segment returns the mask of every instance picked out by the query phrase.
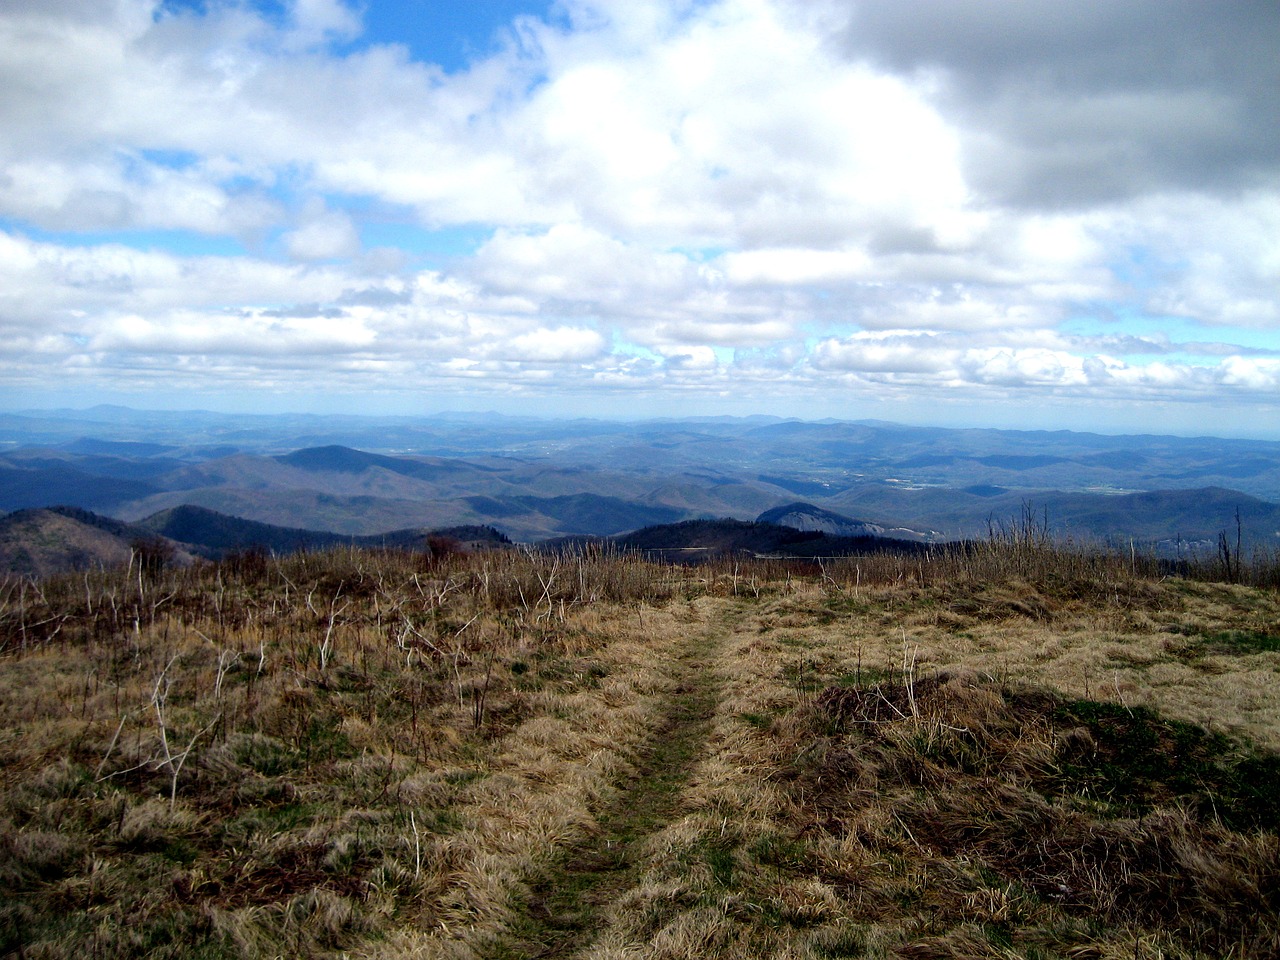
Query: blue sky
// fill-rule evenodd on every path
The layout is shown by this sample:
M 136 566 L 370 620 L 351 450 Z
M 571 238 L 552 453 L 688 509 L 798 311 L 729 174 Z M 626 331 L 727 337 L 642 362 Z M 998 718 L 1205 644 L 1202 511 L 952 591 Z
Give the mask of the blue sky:
M 556 18 L 556 12 L 549 3 L 514 0 L 488 0 L 476 3 L 444 2 L 440 0 L 401 0 L 401 2 L 375 3 L 363 7 L 363 31 L 356 41 L 356 45 L 400 44 L 406 46 L 414 60 L 440 65 L 449 74 L 464 71 L 473 62 L 483 60 L 502 51 L 517 17 Z
M 572 0 L 462 4 L 429 0 L 64 0 L 0 6 L 0 407 L 8 409 L 115 402 L 145 407 L 428 413 L 451 409 L 620 417 L 719 413 L 888 418 L 914 422 L 1280 437 L 1280 65 L 1280 8 L 1259 2 L 1206 5 L 1185 0 L 954 2 L 947 0 Z

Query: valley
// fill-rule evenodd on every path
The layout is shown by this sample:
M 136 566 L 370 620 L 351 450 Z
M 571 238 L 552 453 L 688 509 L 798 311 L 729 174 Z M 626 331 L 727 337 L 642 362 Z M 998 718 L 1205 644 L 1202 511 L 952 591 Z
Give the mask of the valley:
M 1092 548 L 1144 550 L 1174 559 L 1215 553 L 1221 534 L 1240 535 L 1242 549 L 1272 551 L 1280 542 L 1280 443 L 1192 438 L 921 428 L 881 422 L 801 421 L 762 417 L 623 422 L 463 416 L 416 418 L 241 416 L 100 409 L 0 416 L 0 511 L 67 506 L 130 523 L 150 522 L 181 506 L 197 507 L 239 520 L 308 532 L 299 542 L 391 536 L 401 531 L 489 525 L 512 541 L 529 544 L 565 537 L 618 537 L 646 527 L 709 519 L 772 522 L 797 505 L 788 526 L 909 541 L 942 542 L 985 537 L 1031 511 L 1053 536 Z

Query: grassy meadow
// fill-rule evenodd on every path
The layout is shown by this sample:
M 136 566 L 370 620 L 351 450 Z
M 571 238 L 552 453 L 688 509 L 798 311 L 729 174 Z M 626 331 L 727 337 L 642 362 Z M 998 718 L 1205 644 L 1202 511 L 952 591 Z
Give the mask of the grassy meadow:
M 1086 555 L 1021 535 L 910 560 L 885 556 L 807 564 L 734 560 L 680 568 L 602 552 L 555 557 L 517 551 L 437 555 L 348 550 L 274 558 L 252 554 L 180 569 L 142 561 L 122 569 L 0 584 L 0 957 L 665 958 L 1263 958 L 1280 956 L 1280 596 L 1273 566 L 1166 573 L 1138 557 Z

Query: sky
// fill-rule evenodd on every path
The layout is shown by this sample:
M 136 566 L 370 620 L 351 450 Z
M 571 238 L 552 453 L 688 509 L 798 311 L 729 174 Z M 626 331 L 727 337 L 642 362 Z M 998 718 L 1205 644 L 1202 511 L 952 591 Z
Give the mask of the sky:
M 1272 0 L 501 0 L 0 0 L 0 406 L 11 410 L 114 402 L 152 409 L 426 414 L 447 410 L 600 417 L 748 414 L 1124 432 L 1280 437 L 1280 7 Z

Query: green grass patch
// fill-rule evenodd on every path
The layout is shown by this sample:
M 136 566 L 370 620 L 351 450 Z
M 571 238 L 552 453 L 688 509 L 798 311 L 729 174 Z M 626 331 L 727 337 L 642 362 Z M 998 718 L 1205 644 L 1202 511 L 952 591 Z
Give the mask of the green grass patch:
M 867 666 L 862 666 L 841 674 L 834 679 L 834 685 L 849 688 L 860 688 L 864 686 L 870 686 L 881 683 L 892 682 L 899 678 L 899 672 L 891 669 Z
M 1013 932 L 1009 925 L 1004 923 L 988 923 L 982 925 L 982 932 L 987 941 L 994 946 L 1002 950 L 1007 950 L 1013 948 Z
M 1202 815 L 1219 819 L 1231 829 L 1280 829 L 1280 755 L 1264 753 L 1187 722 L 1163 718 L 1146 708 L 1087 700 L 1063 702 L 1053 713 L 1056 725 L 1087 729 L 1092 742 L 1072 739 L 1061 749 L 1055 787 L 1063 794 L 1077 793 L 1104 803 L 1120 816 L 1142 815 L 1154 807 L 1172 802 L 1187 803 Z
M 849 927 L 831 929 L 824 929 L 815 932 L 809 944 L 811 955 L 822 960 L 838 960 L 838 958 L 858 958 L 866 955 L 867 939 L 865 932 L 861 928 Z
M 814 612 L 814 618 L 816 622 L 825 624 L 834 622 L 839 619 L 865 615 L 871 611 L 871 604 L 864 599 L 846 592 L 828 594 L 819 610 Z
M 159 853 L 168 860 L 187 866 L 195 862 L 200 852 L 196 846 L 184 838 L 172 838 L 161 847 Z
M 312 717 L 299 738 L 299 749 L 305 763 L 323 762 L 354 757 L 356 752 L 348 737 L 340 730 L 341 719 L 333 715 L 325 716 L 320 715 Z
M 1199 648 L 1208 653 L 1220 653 L 1246 655 L 1270 652 L 1280 652 L 1280 634 L 1275 634 L 1243 630 L 1229 630 L 1201 636 L 1198 643 Z
M 602 663 L 585 658 L 548 656 L 536 655 L 532 664 L 516 661 L 523 664 L 523 669 L 517 669 L 512 664 L 513 682 L 517 689 L 531 691 L 549 687 L 559 692 L 567 693 L 598 688 L 601 680 L 608 676 L 608 668 Z
M 445 772 L 442 777 L 449 784 L 457 788 L 464 787 L 487 777 L 488 773 L 477 769 L 458 769 Z
M 750 846 L 750 854 L 760 864 L 784 870 L 803 870 L 810 864 L 811 852 L 809 847 L 805 842 L 777 833 L 771 832 L 763 835 Z
M 772 727 L 775 720 L 772 716 L 764 714 L 752 712 L 746 712 L 738 714 L 738 719 L 749 726 L 761 731 L 768 732 Z
M 721 887 L 728 887 L 733 883 L 736 865 L 734 844 L 725 838 L 716 837 L 701 839 L 691 847 L 683 858 L 686 862 L 691 864 L 700 862 L 706 865 L 715 884 Z
M 301 758 L 296 751 L 278 739 L 263 735 L 248 735 L 234 738 L 230 745 L 232 758 L 240 765 L 248 768 L 265 777 L 277 777 L 293 771 L 301 764 Z
M 821 663 L 813 659 L 805 658 L 797 662 L 786 665 L 783 669 L 782 676 L 802 700 L 815 696 L 821 690 L 825 683 L 826 673 Z
M 319 804 L 291 802 L 272 806 L 256 806 L 247 810 L 242 814 L 226 822 L 222 832 L 229 843 L 236 844 L 288 833 L 298 828 L 310 825 L 323 809 Z
M 1250 629 L 1240 629 L 1205 632 L 1191 625 L 1175 625 L 1166 629 L 1170 632 L 1187 638 L 1185 642 L 1172 647 L 1171 652 L 1181 661 L 1194 664 L 1209 655 L 1246 656 L 1268 653 L 1280 652 L 1280 634 Z

